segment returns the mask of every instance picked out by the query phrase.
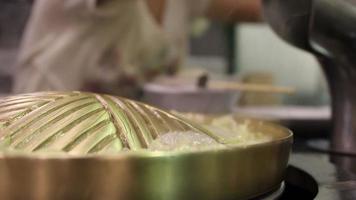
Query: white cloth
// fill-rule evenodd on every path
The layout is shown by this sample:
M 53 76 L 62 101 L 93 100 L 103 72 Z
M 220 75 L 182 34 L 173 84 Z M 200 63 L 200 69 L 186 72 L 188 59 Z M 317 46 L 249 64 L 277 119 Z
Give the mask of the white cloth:
M 23 40 L 19 58 L 18 70 L 15 76 L 15 93 L 21 93 L 48 90 L 78 90 L 82 89 L 84 82 L 89 79 L 95 79 L 108 82 L 114 81 L 123 73 L 140 76 L 147 71 L 152 70 L 169 62 L 178 54 L 183 57 L 186 52 L 187 31 L 191 17 L 203 12 L 209 0 L 167 0 L 167 7 L 164 18 L 163 30 L 156 24 L 143 0 L 36 0 Z M 103 66 L 110 65 L 109 69 Z

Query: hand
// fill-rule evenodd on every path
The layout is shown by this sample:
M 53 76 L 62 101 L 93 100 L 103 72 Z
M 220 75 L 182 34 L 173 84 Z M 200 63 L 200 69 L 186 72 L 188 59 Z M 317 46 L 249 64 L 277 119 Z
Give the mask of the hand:
M 157 22 L 161 24 L 163 19 L 164 11 L 166 3 L 166 0 L 146 0 L 148 6 L 153 16 L 157 21 Z
M 212 0 L 212 2 L 208 10 L 208 16 L 228 23 L 235 23 L 241 21 L 245 21 L 252 22 L 261 21 L 262 17 L 261 6 L 262 3 L 261 0 Z

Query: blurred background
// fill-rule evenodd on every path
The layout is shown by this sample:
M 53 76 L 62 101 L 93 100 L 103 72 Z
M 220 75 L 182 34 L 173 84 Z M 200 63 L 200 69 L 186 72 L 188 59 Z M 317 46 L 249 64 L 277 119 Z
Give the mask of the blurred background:
M 202 18 L 196 18 L 191 24 L 189 29 L 189 55 L 184 63 L 183 77 L 187 74 L 198 74 L 193 79 L 199 80 L 202 74 L 209 74 L 209 77 L 220 77 L 215 79 L 241 84 L 258 84 L 264 86 L 274 86 L 287 88 L 294 92 L 257 92 L 253 90 L 245 89 L 228 90 L 229 94 L 234 93 L 233 102 L 233 108 L 229 107 L 227 112 L 237 112 L 266 118 L 292 121 L 299 120 L 312 120 L 327 123 L 330 117 L 330 100 L 326 83 L 324 76 L 316 60 L 310 55 L 289 45 L 276 36 L 272 31 L 263 21 L 257 22 L 241 22 L 228 24 Z M 14 74 L 16 71 L 16 62 L 22 36 L 25 29 L 26 23 L 29 18 L 33 1 L 25 0 L 0 0 L 0 91 L 1 95 L 11 94 Z M 180 109 L 181 105 L 177 106 L 162 100 L 166 98 L 165 90 L 157 92 L 155 87 L 143 86 L 144 90 L 138 98 L 167 109 Z M 196 111 L 190 110 L 195 100 L 187 99 L 184 106 L 190 104 L 187 108 L 182 108 L 182 111 Z M 209 105 L 204 107 L 203 111 L 210 112 Z M 164 81 L 158 81 L 158 85 L 164 85 Z M 209 99 L 214 93 L 203 97 Z M 198 99 L 204 99 L 200 93 Z M 211 112 L 219 112 L 220 109 L 214 110 Z
M 22 35 L 28 18 L 31 10 L 31 1 L 17 0 L 14 1 L 10 0 L 1 0 L 0 3 L 0 84 L 1 88 L 0 90 L 2 94 L 11 93 L 12 73 L 14 73 L 14 66 L 16 61 L 16 57 L 19 47 Z

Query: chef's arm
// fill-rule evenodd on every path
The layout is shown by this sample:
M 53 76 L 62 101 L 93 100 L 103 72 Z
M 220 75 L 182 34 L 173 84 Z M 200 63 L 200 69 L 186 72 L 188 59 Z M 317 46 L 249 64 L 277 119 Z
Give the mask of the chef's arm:
M 210 18 L 220 20 L 229 23 L 233 23 L 241 21 L 250 22 L 256 22 L 261 20 L 261 0 L 210 0 L 212 1 L 208 9 L 207 14 Z
M 99 17 L 109 17 L 113 16 L 117 14 L 117 5 L 114 4 L 122 3 L 126 3 L 134 0 L 65 0 L 65 9 L 66 9 L 77 14 L 82 14 L 84 13 L 92 15 Z
M 261 20 L 261 0 L 201 0 L 204 1 L 211 1 L 208 7 L 207 15 L 211 18 L 229 23 L 233 23 L 241 21 L 254 22 Z M 148 5 L 154 16 L 158 21 L 161 21 L 164 12 L 164 8 L 167 0 L 146 0 Z M 195 1 L 197 0 L 190 0 Z
M 154 18 L 160 23 L 162 23 L 164 12 L 166 4 L 166 0 L 146 0 L 148 6 Z

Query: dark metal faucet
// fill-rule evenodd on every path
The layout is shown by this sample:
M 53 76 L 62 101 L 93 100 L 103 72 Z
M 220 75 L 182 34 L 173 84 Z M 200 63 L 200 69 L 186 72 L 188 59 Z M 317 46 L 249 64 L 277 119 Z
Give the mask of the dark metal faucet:
M 291 44 L 314 54 L 321 64 L 328 81 L 332 99 L 333 118 L 334 128 L 331 142 L 332 150 L 338 152 L 356 154 L 356 0 L 263 0 L 265 17 L 277 34 L 282 38 Z

